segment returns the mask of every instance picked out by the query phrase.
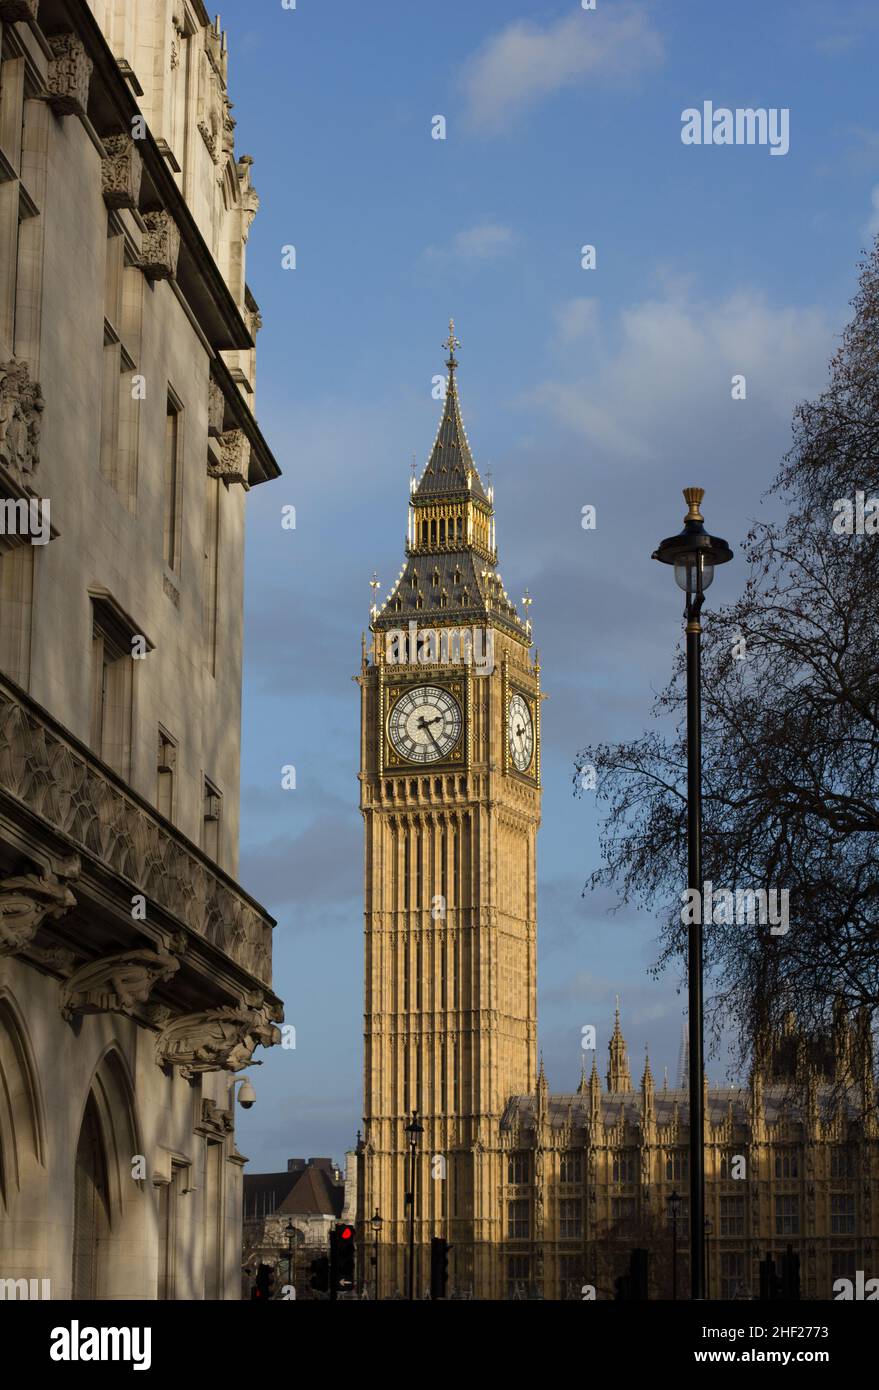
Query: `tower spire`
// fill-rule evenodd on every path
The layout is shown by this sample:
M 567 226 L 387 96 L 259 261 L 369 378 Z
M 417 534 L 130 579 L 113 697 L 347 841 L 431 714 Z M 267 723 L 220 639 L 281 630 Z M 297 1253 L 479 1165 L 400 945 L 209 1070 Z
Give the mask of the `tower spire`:
M 444 345 L 448 372 L 440 421 L 430 454 L 421 476 L 410 479 L 405 562 L 384 603 L 371 608 L 372 630 L 395 629 L 412 619 L 422 627 L 454 624 L 498 627 L 528 646 L 531 641 L 531 621 L 520 616 L 498 570 L 492 489 L 486 490 L 476 466 L 463 423 L 456 380 L 457 354 L 460 344 L 452 318 Z
M 449 320 L 449 336 L 443 344 L 448 353 L 446 364 L 448 371 L 443 412 L 431 455 L 413 494 L 413 499 L 429 502 L 459 496 L 466 501 L 475 500 L 489 517 L 491 504 L 475 464 L 462 420 L 455 373 L 458 363 L 455 352 L 461 345 L 454 331 L 454 319 Z M 475 533 L 471 523 L 470 535 L 461 537 L 466 541 L 480 540 L 478 525 Z M 486 533 L 483 546 L 488 551 L 488 537 Z
M 442 345 L 449 349 L 449 356 L 445 362 L 451 374 L 457 366 L 457 361 L 454 354 L 456 348 L 460 348 L 461 344 L 455 335 L 454 320 L 450 317 L 449 324 L 449 337 Z
M 627 1045 L 621 1029 L 620 1018 L 619 998 L 617 994 L 616 1001 L 614 1032 L 608 1046 L 609 1052 L 609 1063 L 607 1075 L 607 1087 L 609 1092 L 632 1092 L 632 1085 L 627 1053 Z

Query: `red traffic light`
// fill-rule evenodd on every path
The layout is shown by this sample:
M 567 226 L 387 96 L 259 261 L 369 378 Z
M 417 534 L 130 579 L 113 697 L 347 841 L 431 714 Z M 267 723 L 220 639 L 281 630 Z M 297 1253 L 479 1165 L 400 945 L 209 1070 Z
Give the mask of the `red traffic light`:
M 341 1240 L 352 1240 L 354 1236 L 353 1229 L 349 1226 L 344 1226 L 339 1233 Z

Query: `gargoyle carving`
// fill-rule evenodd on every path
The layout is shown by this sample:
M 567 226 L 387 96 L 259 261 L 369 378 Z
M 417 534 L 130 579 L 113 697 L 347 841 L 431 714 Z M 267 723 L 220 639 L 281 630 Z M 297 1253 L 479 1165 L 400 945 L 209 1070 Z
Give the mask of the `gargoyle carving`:
M 65 983 L 62 989 L 60 1003 L 62 1016 L 69 1021 L 77 1014 L 112 1012 L 130 1014 L 136 1004 L 146 1004 L 155 985 L 171 978 L 179 970 L 180 961 L 168 951 L 138 948 L 87 963 L 79 968 Z
M 45 920 L 60 919 L 76 904 L 76 898 L 65 881 L 53 873 L 44 874 L 31 873 L 0 880 L 0 955 L 12 955 L 20 953 L 29 946 Z
M 27 363 L 14 358 L 0 364 L 0 460 L 22 482 L 28 481 L 39 464 L 40 418 L 45 403 L 38 383 L 31 381 Z
M 200 1072 L 223 1070 L 234 1072 L 241 1070 L 250 1064 L 254 1049 L 260 1044 L 267 1047 L 277 1045 L 281 1039 L 280 1030 L 270 1021 L 268 1008 L 258 1009 L 237 1005 L 185 1015 L 177 1018 L 163 1028 L 156 1042 L 156 1058 L 160 1066 L 176 1066 L 184 1078 Z

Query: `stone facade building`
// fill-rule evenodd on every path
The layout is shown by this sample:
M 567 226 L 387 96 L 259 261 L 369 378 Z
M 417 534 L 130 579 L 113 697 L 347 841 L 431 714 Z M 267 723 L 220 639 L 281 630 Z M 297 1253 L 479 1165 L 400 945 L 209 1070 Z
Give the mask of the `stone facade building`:
M 232 1074 L 247 1065 L 255 1046 L 277 1042 L 280 1002 L 272 991 L 272 918 L 237 884 L 244 521 L 247 490 L 279 473 L 253 415 L 254 341 L 260 316 L 245 281 L 245 242 L 257 207 L 249 158 L 235 156 L 224 36 L 196 0 L 0 0 L 0 501 L 4 522 L 0 563 L 0 1278 L 49 1279 L 52 1298 L 239 1298 L 243 1159 L 235 1144 Z
M 855 1277 L 856 1269 L 875 1272 L 879 1245 L 879 1126 L 876 1119 L 873 1055 L 869 1028 L 863 1018 L 851 1022 L 838 1012 L 832 1038 L 818 1046 L 798 1034 L 791 1020 L 785 1035 L 759 1051 L 749 1086 L 706 1088 L 706 1243 L 708 1292 L 713 1300 L 758 1297 L 760 1261 L 771 1253 L 778 1268 L 789 1245 L 799 1257 L 802 1298 L 832 1299 L 835 1280 Z M 533 1094 L 511 1098 L 501 1124 L 503 1241 L 492 1296 L 524 1298 L 537 1292 L 548 1298 L 614 1297 L 616 1278 L 627 1270 L 630 1249 L 641 1246 L 650 1252 L 650 1297 L 673 1297 L 676 1233 L 678 1297 L 689 1296 L 689 1098 L 687 1089 L 655 1084 L 648 1058 L 638 1087 L 632 1085 L 626 1045 L 617 1013 L 604 1087 L 595 1061 L 574 1095 L 550 1094 L 542 1068 Z M 672 1193 L 680 1198 L 672 1221 Z
M 276 1292 L 291 1281 L 298 1299 L 308 1299 L 310 1292 L 310 1264 L 318 1256 L 327 1252 L 331 1228 L 344 1216 L 345 1178 L 329 1158 L 288 1159 L 287 1171 L 279 1173 L 247 1173 L 244 1180 L 243 1268 L 245 1272 L 244 1292 L 247 1297 L 259 1264 L 268 1264 L 276 1272 Z
M 372 1215 L 379 1212 L 379 1286 L 385 1296 L 406 1288 L 411 1153 L 415 1152 L 416 1295 L 428 1284 L 430 1237 L 450 1241 L 450 1288 L 475 1298 L 612 1296 L 634 1245 L 651 1250 L 653 1296 L 687 1289 L 688 1101 L 686 1090 L 657 1089 L 648 1064 L 636 1089 L 617 1017 L 604 1090 L 595 1065 L 574 1095 L 551 1095 L 537 1056 L 536 969 L 536 843 L 540 814 L 540 664 L 531 651 L 531 622 L 520 617 L 497 570 L 492 491 L 479 476 L 461 420 L 453 330 L 449 337 L 448 381 L 439 429 L 425 471 L 412 485 L 405 563 L 385 602 L 372 608 L 372 651 L 362 653 L 360 802 L 365 826 L 365 971 L 364 1134 L 358 1149 L 357 1218 L 361 1251 L 373 1246 Z M 830 1299 L 833 1279 L 873 1269 L 879 1202 L 879 1148 L 869 1027 L 839 1017 L 826 1056 L 791 1032 L 761 1052 L 749 1087 L 708 1089 L 706 1133 L 709 1279 L 713 1298 L 757 1295 L 759 1259 L 792 1246 L 800 1255 L 803 1296 Z M 672 1192 L 682 1198 L 674 1224 L 668 1216 Z

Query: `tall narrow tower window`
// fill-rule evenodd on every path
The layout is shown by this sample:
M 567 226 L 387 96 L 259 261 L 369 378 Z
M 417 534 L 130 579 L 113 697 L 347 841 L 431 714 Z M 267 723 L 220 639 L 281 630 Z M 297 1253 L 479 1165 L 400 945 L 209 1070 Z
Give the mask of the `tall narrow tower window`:
M 219 790 L 205 777 L 203 787 L 202 848 L 210 858 L 219 864 L 221 840 L 220 834 L 222 807 L 222 797 Z
M 174 741 L 161 727 L 158 733 L 157 766 L 157 786 L 156 803 L 158 811 L 169 820 L 173 819 L 174 809 L 177 747 Z
M 207 475 L 205 484 L 203 575 L 204 665 L 212 675 L 216 675 L 219 608 L 219 572 L 221 480 Z
M 179 570 L 181 478 L 182 410 L 174 395 L 169 394 L 167 402 L 164 462 L 163 495 L 163 552 L 165 563 L 170 570 Z
M 120 774 L 127 775 L 130 756 L 133 671 L 130 650 L 126 650 L 117 632 L 96 619 L 93 629 L 92 644 L 92 680 L 93 684 L 91 744 L 96 753 Z

